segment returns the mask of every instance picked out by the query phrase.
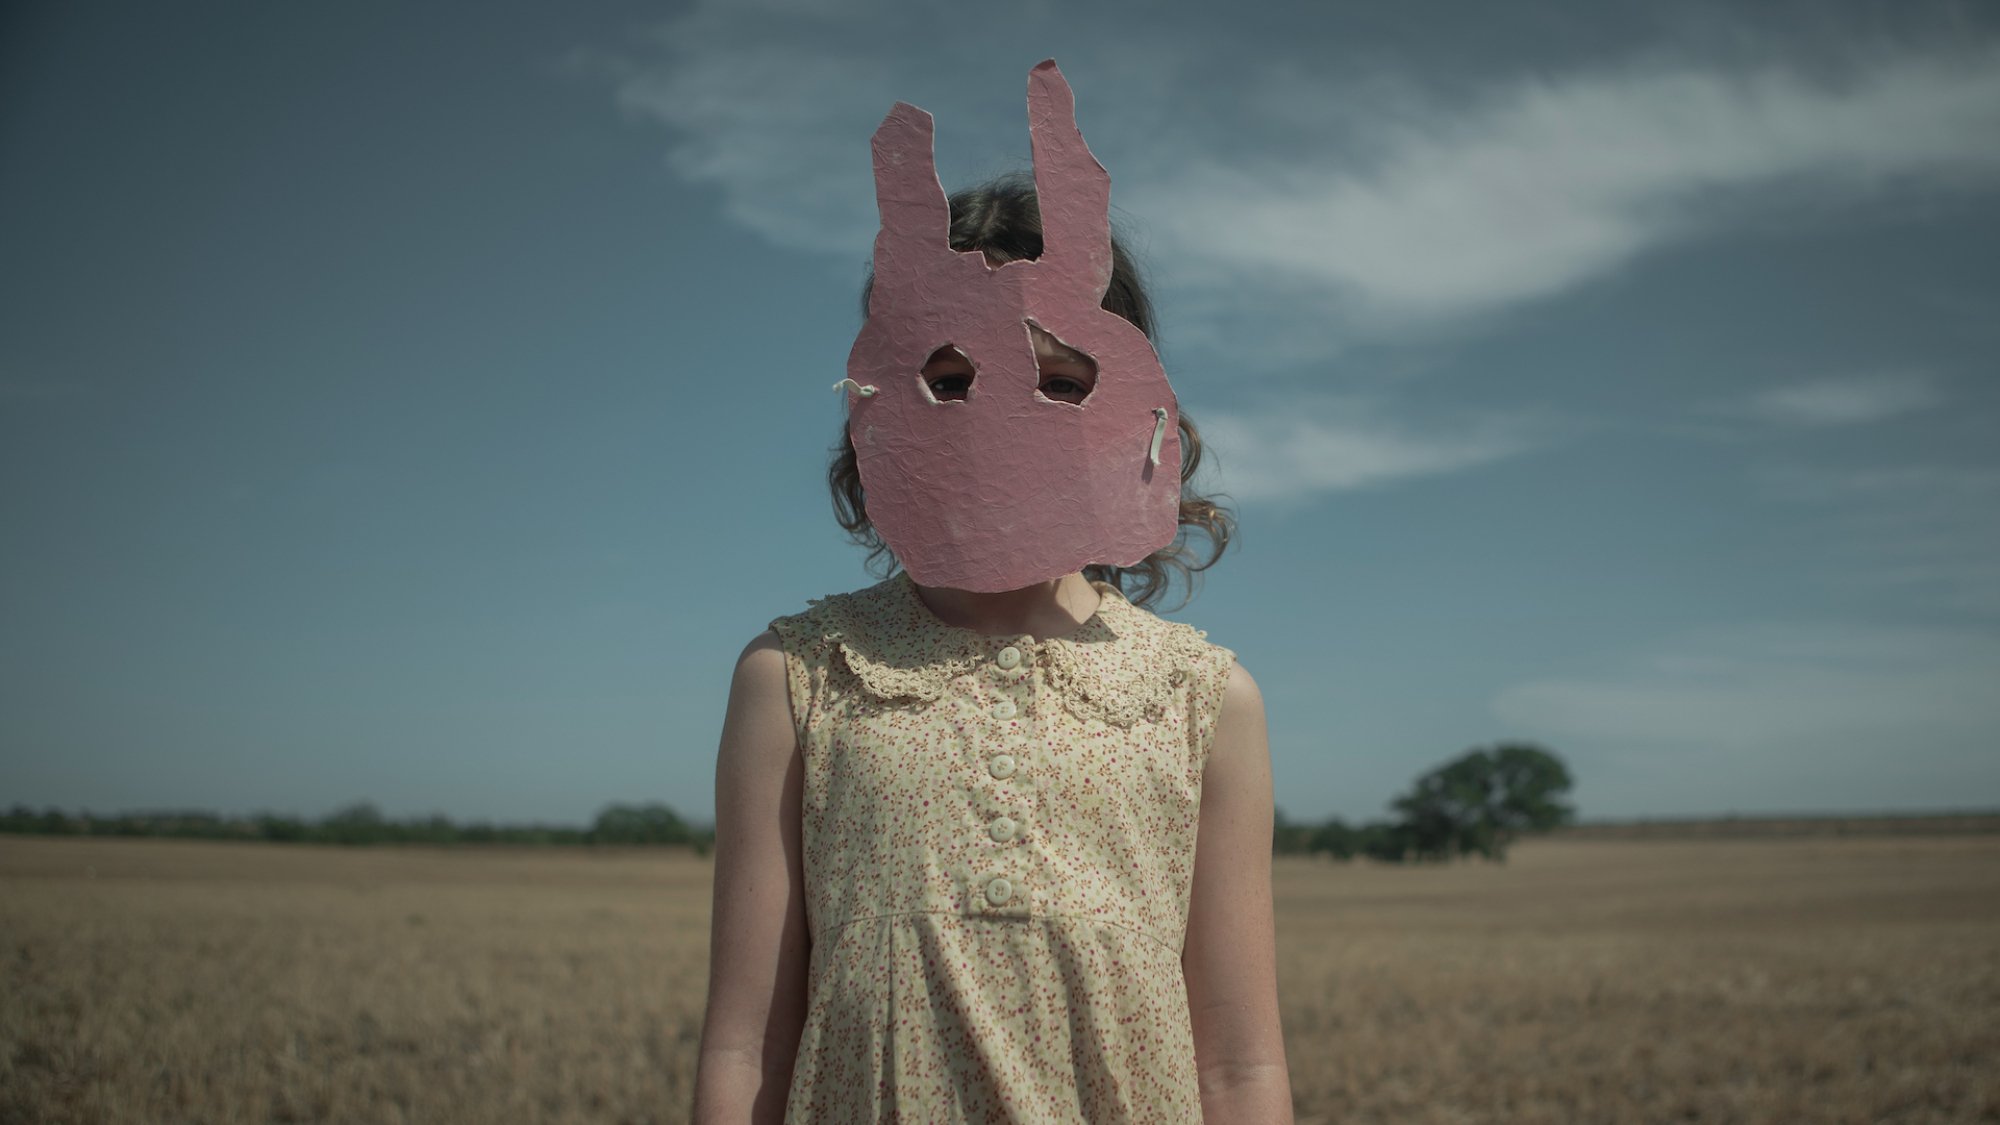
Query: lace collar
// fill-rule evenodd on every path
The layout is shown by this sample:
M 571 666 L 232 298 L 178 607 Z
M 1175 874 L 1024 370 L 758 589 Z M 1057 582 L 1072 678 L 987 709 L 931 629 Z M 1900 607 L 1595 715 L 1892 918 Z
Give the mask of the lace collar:
M 1123 727 L 1160 717 L 1209 645 L 1200 631 L 1161 619 L 1129 603 L 1113 585 L 1092 582 L 1101 596 L 1098 610 L 1075 630 L 1059 638 L 1033 639 L 1024 634 L 990 635 L 944 623 L 923 603 L 906 571 L 864 590 L 815 600 L 809 614 L 818 619 L 823 638 L 836 645 L 843 661 L 870 694 L 890 703 L 929 702 L 943 697 L 952 681 L 991 661 L 1001 648 L 1011 645 L 1042 670 L 1051 688 L 1072 715 Z

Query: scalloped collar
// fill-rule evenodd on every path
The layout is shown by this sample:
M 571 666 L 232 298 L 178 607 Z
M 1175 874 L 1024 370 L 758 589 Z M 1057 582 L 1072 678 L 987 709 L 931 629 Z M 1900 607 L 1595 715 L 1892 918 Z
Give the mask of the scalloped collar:
M 1062 637 L 1032 638 L 1027 634 L 988 634 L 944 623 L 922 600 L 906 571 L 873 586 L 813 603 L 828 640 L 837 643 L 843 660 L 869 693 L 887 701 L 936 701 L 948 691 L 953 681 L 992 660 L 1001 648 L 1012 645 L 1043 672 L 1050 687 L 1074 715 L 1122 726 L 1160 714 L 1206 644 L 1198 632 L 1184 625 L 1167 622 L 1130 604 L 1113 585 L 1093 581 L 1102 598 L 1095 614 Z

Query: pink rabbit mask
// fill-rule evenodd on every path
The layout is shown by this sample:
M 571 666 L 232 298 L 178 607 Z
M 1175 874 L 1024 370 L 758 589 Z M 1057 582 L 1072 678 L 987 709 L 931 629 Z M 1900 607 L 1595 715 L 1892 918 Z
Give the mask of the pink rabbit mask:
M 1033 67 L 1027 86 L 1032 152 L 1044 241 L 1041 257 L 991 266 L 982 252 L 950 249 L 948 200 L 935 171 L 931 114 L 897 102 L 872 137 L 879 217 L 868 315 L 847 364 L 849 424 L 870 521 L 916 582 L 980 592 L 1017 589 L 1098 564 L 1129 567 L 1170 543 L 1177 532 L 1181 457 L 1176 399 L 1152 344 L 1136 326 L 1100 306 L 1111 276 L 1108 174 L 1087 147 L 1075 122 L 1073 95 L 1052 59 Z M 1079 404 L 1043 397 L 1030 323 L 1095 361 L 1096 385 Z M 938 400 L 919 372 L 945 346 L 965 354 L 976 373 L 964 400 Z

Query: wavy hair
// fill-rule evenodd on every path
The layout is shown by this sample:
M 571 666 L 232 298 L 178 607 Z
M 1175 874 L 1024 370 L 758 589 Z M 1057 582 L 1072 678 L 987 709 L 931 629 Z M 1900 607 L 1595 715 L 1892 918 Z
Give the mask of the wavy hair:
M 1084 568 L 1085 577 L 1113 585 L 1133 604 L 1147 607 L 1160 599 L 1177 576 L 1186 588 L 1181 606 L 1193 597 L 1200 573 L 1218 562 L 1236 531 L 1233 512 L 1188 487 L 1204 453 L 1197 426 L 1184 412 L 1179 415 L 1178 428 L 1183 453 L 1177 535 L 1172 543 L 1128 568 L 1093 564 Z M 997 262 L 1038 258 L 1043 250 L 1042 226 L 1032 177 L 1016 172 L 950 195 L 950 246 L 957 251 L 981 251 Z M 868 550 L 867 569 L 883 578 L 894 574 L 899 564 L 868 518 L 855 449 L 844 425 L 827 473 L 836 520 L 854 542 Z M 1111 277 L 1101 307 L 1129 321 L 1151 340 L 1156 336 L 1153 312 L 1135 264 L 1114 232 L 1111 240 L 1113 260 Z M 862 291 L 862 313 L 865 320 L 873 280 L 872 269 Z M 1198 552 L 1190 542 L 1190 532 L 1198 533 L 1207 546 Z

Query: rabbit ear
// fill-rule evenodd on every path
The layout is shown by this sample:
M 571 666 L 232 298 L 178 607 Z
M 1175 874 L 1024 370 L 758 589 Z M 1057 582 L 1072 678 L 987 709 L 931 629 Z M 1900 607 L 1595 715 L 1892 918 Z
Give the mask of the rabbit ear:
M 936 173 L 933 148 L 934 126 L 932 115 L 917 107 L 898 101 L 873 135 L 872 146 L 877 199 L 881 223 L 874 250 L 875 279 L 870 301 L 871 310 L 885 299 L 892 302 L 939 259 L 949 256 L 949 203 Z
M 1029 75 L 1028 104 L 1035 179 L 1045 247 L 1039 259 L 1042 269 L 1058 276 L 1096 303 L 1109 286 L 1112 261 L 1108 214 L 1110 181 L 1108 173 L 1087 147 L 1076 123 L 1073 94 L 1052 58 L 1035 66 Z

